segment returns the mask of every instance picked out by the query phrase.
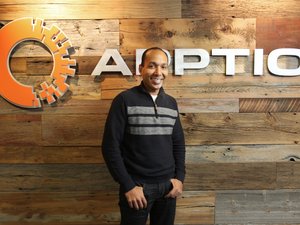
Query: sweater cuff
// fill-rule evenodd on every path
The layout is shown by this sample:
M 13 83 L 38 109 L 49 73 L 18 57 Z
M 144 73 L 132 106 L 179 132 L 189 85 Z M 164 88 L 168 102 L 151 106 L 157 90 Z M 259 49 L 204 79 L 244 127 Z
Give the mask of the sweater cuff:
M 177 173 L 176 175 L 176 179 L 180 180 L 183 184 L 184 183 L 185 175 L 184 173 Z
M 129 191 L 135 187 L 137 185 L 131 180 L 123 184 L 120 185 L 123 186 L 125 193 Z

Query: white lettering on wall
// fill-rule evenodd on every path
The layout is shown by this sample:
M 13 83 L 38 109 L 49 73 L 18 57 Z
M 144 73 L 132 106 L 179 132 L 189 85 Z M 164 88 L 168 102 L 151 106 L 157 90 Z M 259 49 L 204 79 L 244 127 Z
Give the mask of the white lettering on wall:
M 210 55 L 205 49 L 175 49 L 174 58 L 174 71 L 175 75 L 184 75 L 184 69 L 202 69 L 208 66 L 210 62 Z M 92 73 L 92 75 L 100 76 L 102 72 L 119 72 L 125 75 L 132 75 L 131 72 L 117 49 L 106 49 L 104 53 Z M 278 76 L 300 76 L 300 62 L 298 68 L 283 69 L 278 66 L 278 59 L 282 56 L 296 57 L 300 60 L 300 49 L 292 48 L 280 48 L 272 51 L 268 56 L 267 63 L 267 67 L 272 74 Z M 226 69 L 225 74 L 230 76 L 235 75 L 235 65 L 236 57 L 240 56 L 245 57 L 249 57 L 250 53 L 250 49 L 212 49 L 212 56 L 225 56 Z M 264 53 L 263 49 L 254 49 L 254 61 L 253 65 L 254 69 L 253 76 L 262 76 L 264 68 Z M 143 52 L 147 49 L 136 49 L 136 75 L 140 75 L 139 70 L 139 66 L 141 63 L 141 59 Z M 199 57 L 199 61 L 193 62 L 189 62 L 184 59 L 187 57 L 193 57 L 195 56 Z M 165 51 L 168 57 L 169 65 L 171 64 L 171 55 L 166 49 Z M 114 65 L 107 65 L 111 57 L 115 63 Z

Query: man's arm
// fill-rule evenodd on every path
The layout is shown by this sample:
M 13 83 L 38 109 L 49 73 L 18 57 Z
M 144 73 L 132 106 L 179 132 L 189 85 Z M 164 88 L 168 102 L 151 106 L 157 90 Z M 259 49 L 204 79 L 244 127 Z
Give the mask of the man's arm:
M 118 95 L 113 101 L 106 121 L 102 144 L 102 153 L 108 168 L 111 174 L 115 181 L 119 183 L 124 188 L 126 192 L 130 190 L 135 187 L 135 183 L 133 181 L 131 177 L 128 173 L 123 160 L 122 155 L 121 144 L 123 141 L 127 120 L 127 116 L 125 104 L 122 95 Z

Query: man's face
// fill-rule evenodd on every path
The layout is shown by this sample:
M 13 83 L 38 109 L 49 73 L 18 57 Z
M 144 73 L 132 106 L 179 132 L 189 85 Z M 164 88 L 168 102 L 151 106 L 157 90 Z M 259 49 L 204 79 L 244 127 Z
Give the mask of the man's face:
M 163 84 L 163 80 L 165 79 L 168 74 L 168 59 L 165 53 L 160 50 L 151 50 L 146 53 L 145 61 L 143 67 L 141 64 L 139 67 L 141 75 L 143 79 L 143 82 L 147 90 L 150 94 L 154 94 L 157 95 L 159 91 Z

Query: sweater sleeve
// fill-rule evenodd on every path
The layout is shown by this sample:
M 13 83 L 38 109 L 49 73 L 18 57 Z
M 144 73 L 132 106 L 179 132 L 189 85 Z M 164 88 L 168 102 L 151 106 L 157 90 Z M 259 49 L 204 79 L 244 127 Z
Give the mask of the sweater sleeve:
M 121 146 L 123 141 L 127 120 L 127 116 L 125 104 L 122 95 L 118 95 L 113 101 L 106 121 L 102 144 L 102 152 L 104 159 L 111 174 L 115 181 L 119 183 L 125 190 L 126 192 L 134 188 L 135 184 L 131 177 L 128 173 L 123 160 L 122 155 L 122 150 Z
M 183 182 L 184 182 L 185 176 L 185 151 L 186 153 L 185 146 L 185 142 L 184 135 L 180 120 L 179 114 L 178 112 L 178 116 L 176 120 L 172 136 L 173 144 L 173 153 L 175 161 L 175 177 L 179 180 Z

